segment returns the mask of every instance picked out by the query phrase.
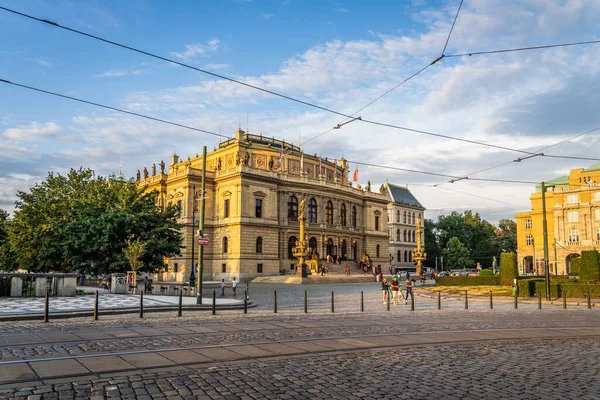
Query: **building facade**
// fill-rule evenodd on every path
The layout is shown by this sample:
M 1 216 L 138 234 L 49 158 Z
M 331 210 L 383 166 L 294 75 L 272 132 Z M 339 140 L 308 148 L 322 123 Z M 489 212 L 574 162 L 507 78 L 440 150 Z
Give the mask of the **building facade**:
M 385 183 L 384 189 L 390 201 L 387 207 L 387 211 L 389 238 L 389 262 L 394 265 L 399 266 L 411 266 L 414 264 L 413 259 L 413 252 L 416 247 L 416 222 L 419 218 L 423 222 L 423 217 L 425 209 L 407 188 L 389 183 Z M 424 246 L 424 224 L 422 223 L 421 228 L 422 246 Z
M 295 272 L 297 260 L 291 254 L 299 234 L 298 210 L 300 201 L 305 200 L 306 232 L 309 246 L 323 259 L 326 255 L 338 256 L 347 260 L 357 260 L 368 254 L 373 264 L 383 266 L 388 263 L 388 234 L 386 214 L 389 201 L 385 194 L 371 192 L 369 184 L 365 188 L 353 187 L 348 180 L 348 171 L 345 160 L 333 161 L 304 154 L 298 146 L 261 135 L 252 135 L 238 129 L 234 138 L 222 143 L 206 156 L 205 236 L 210 242 L 204 249 L 204 279 L 213 280 L 237 278 L 250 279 L 256 276 Z M 164 280 L 185 281 L 189 279 L 192 265 L 197 265 L 198 248 L 195 244 L 201 194 L 202 156 L 181 160 L 174 154 L 167 172 L 163 162 L 159 173 L 153 165 L 151 174 L 144 172 L 139 184 L 159 192 L 159 205 L 175 204 L 180 207 L 179 223 L 183 224 L 184 247 L 180 256 L 168 260 Z
M 571 170 L 568 176 L 562 176 L 545 183 L 548 188 L 546 192 L 546 215 L 550 274 L 565 274 L 570 272 L 570 259 L 581 256 L 581 251 L 600 248 L 600 162 L 586 169 L 582 168 Z M 517 244 L 520 273 L 544 274 L 543 222 L 541 185 L 536 185 L 536 192 L 530 196 L 532 211 L 516 214 L 517 230 Z

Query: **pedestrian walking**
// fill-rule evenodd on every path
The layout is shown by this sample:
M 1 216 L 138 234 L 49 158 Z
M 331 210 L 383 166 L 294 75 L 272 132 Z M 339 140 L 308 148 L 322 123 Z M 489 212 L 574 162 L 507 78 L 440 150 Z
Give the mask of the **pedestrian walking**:
M 236 296 L 236 291 L 238 284 L 238 282 L 234 276 L 232 279 L 231 285 L 232 283 L 233 296 Z
M 407 277 L 406 282 L 406 294 L 405 301 L 407 301 L 410 295 L 412 298 L 413 294 L 413 284 L 411 280 Z
M 223 297 L 225 296 L 225 292 L 226 284 L 225 279 L 222 279 L 222 282 L 220 284 L 221 293 L 221 297 Z
M 383 304 L 386 304 L 386 296 L 388 295 L 389 285 L 386 279 L 387 278 L 383 278 L 381 285 L 382 296 Z
M 396 300 L 397 298 L 399 303 L 400 301 L 399 297 L 398 299 L 399 289 L 399 282 L 397 276 L 394 275 L 391 282 L 392 300 L 393 304 L 396 304 Z
M 346 276 L 350 276 L 348 275 L 350 274 L 348 265 L 346 265 L 345 270 L 345 271 Z

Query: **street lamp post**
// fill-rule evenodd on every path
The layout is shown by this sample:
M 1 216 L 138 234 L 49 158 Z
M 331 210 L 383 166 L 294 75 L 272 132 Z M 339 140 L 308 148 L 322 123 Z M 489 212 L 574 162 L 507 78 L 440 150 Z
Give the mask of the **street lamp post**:
M 542 198 L 542 205 L 543 227 L 543 234 L 544 256 L 544 262 L 546 285 L 546 299 L 550 301 L 550 293 L 551 295 L 550 286 L 549 256 L 548 239 L 547 225 L 546 210 L 546 188 L 553 187 L 555 185 L 546 186 L 545 182 L 541 182 Z
M 205 200 L 206 178 L 206 160 L 207 150 L 206 146 L 203 146 L 203 151 L 201 191 L 201 202 L 199 224 L 199 231 L 200 237 L 204 237 L 205 208 Z M 198 266 L 199 270 L 197 280 L 197 304 L 202 304 L 202 288 L 203 280 L 204 258 L 204 246 L 200 246 L 199 250 L 198 259 L 199 257 Z

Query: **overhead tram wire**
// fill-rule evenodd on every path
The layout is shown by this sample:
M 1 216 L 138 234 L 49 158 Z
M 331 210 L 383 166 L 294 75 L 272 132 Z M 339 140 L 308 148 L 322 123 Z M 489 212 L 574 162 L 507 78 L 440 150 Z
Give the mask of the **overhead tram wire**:
M 466 195 L 486 200 L 492 201 L 503 204 L 515 207 L 515 208 L 524 209 L 530 208 L 527 206 L 517 205 L 515 204 L 506 202 L 492 198 L 473 194 L 471 193 L 465 192 L 458 190 L 445 187 L 435 186 L 431 186 L 433 187 L 441 189 Z
M 450 30 L 443 49 L 440 57 L 437 58 L 419 70 L 385 92 L 353 113 L 352 117 L 356 116 L 357 114 L 389 94 L 400 86 L 407 82 L 421 73 L 436 63 L 444 57 L 444 53 L 448 44 L 450 38 L 457 19 L 459 13 L 463 3 L 463 0 L 461 0 Z M 331 128 L 311 138 L 303 143 L 305 144 L 317 139 L 330 132 L 336 128 Z M 345 119 L 338 123 L 338 126 L 343 123 L 349 119 Z
M 228 139 L 228 136 L 213 132 L 174 122 L 126 110 L 79 98 L 37 88 L 3 79 L 0 78 L 0 83 L 3 83 L 26 89 L 62 98 L 111 110 L 147 119 L 158 122 L 207 134 Z
M 599 44 L 600 40 L 593 40 L 591 41 L 584 41 L 567 43 L 546 45 L 504 49 L 463 53 L 457 54 L 445 55 L 444 58 L 452 58 L 479 55 L 494 54 L 505 53 L 526 51 L 539 50 L 553 48 L 565 47 L 585 45 L 592 44 Z

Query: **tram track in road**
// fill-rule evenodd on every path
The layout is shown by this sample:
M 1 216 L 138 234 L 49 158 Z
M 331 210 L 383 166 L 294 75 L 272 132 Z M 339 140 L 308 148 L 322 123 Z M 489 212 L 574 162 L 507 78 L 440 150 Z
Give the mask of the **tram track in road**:
M 171 368 L 195 366 L 202 366 L 259 359 L 264 360 L 286 357 L 306 356 L 363 351 L 386 351 L 392 348 L 400 350 L 414 347 L 462 344 L 477 342 L 524 341 L 570 339 L 590 339 L 600 338 L 600 327 L 586 327 L 579 326 L 550 328 L 546 327 L 528 328 L 463 329 L 439 331 L 422 330 L 418 332 L 388 333 L 367 333 L 352 335 L 333 335 L 317 338 L 295 338 L 279 340 L 268 340 L 182 347 L 119 351 L 89 354 L 4 361 L 0 361 L 0 386 L 34 381 L 43 383 L 57 379 L 67 379 L 84 376 L 107 376 L 125 372 L 153 370 L 159 368 Z M 6 372 L 19 369 L 19 374 L 12 376 Z

